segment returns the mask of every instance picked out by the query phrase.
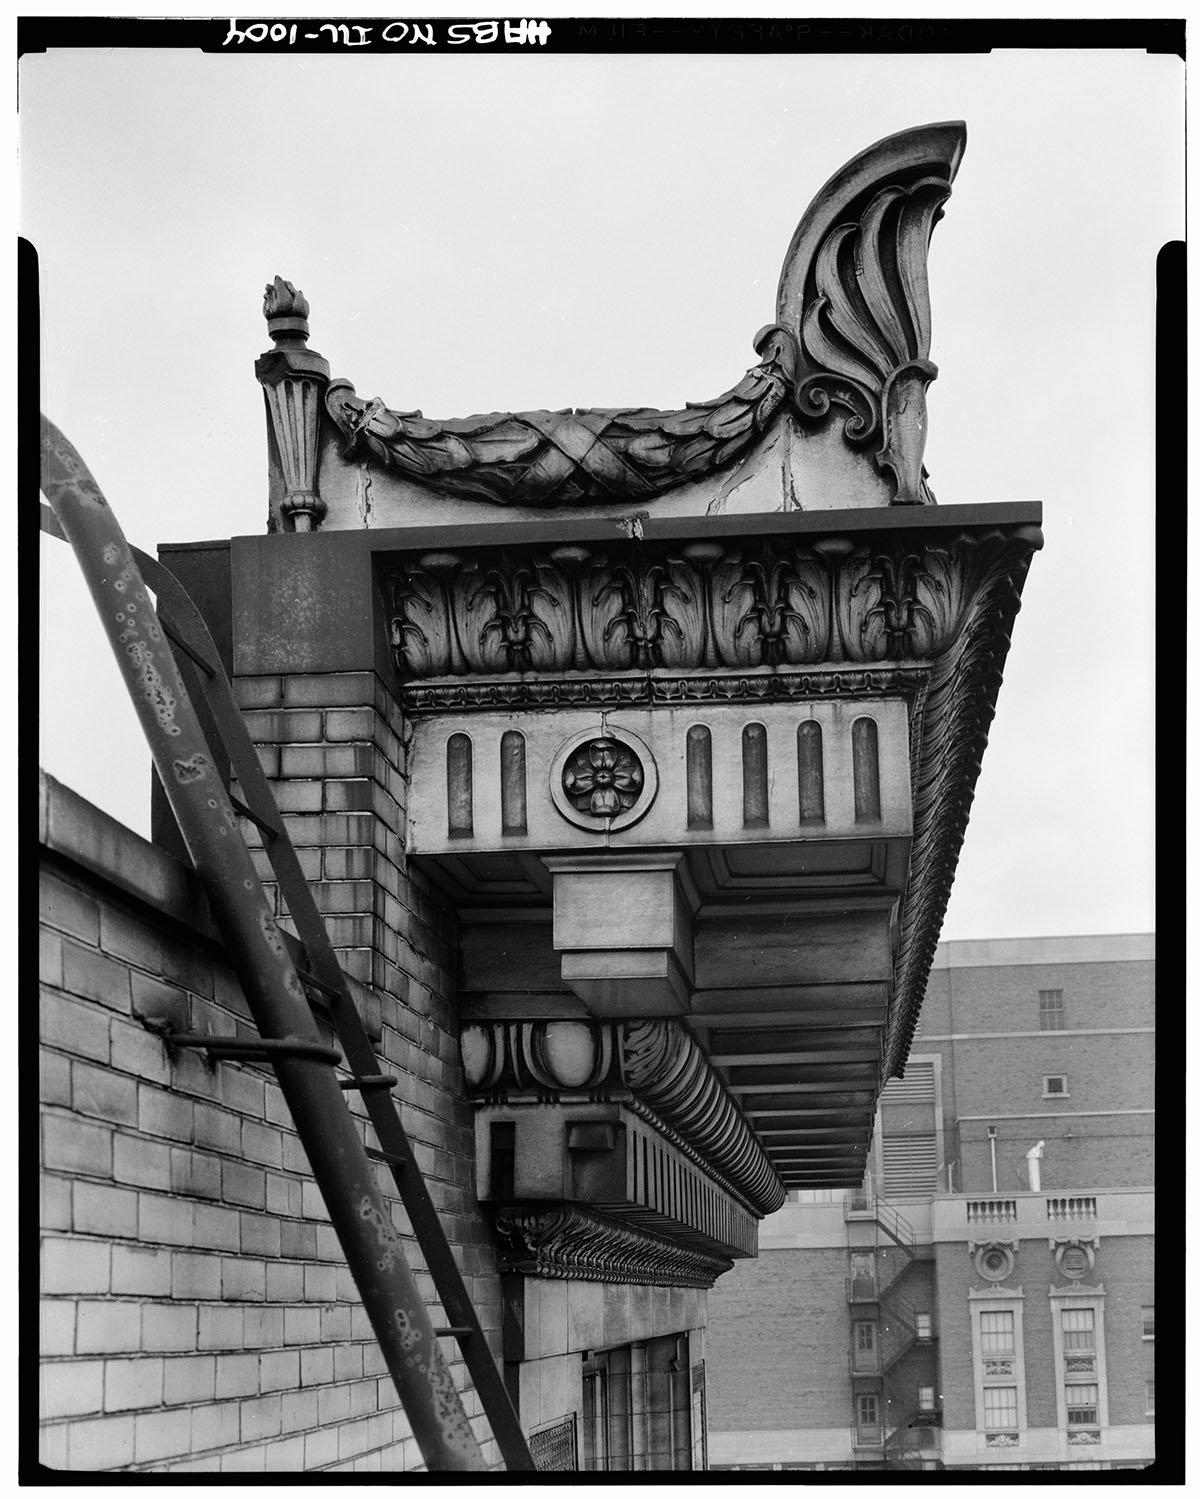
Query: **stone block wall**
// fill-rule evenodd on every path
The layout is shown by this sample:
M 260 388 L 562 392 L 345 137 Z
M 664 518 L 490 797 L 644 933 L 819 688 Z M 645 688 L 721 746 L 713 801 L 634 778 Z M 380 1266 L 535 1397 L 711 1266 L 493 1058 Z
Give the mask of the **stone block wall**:
M 55 1470 L 196 1473 L 263 1471 L 379 1472 L 417 1469 L 421 1460 L 270 1068 L 167 1049 L 144 1022 L 170 1017 L 178 1029 L 229 1034 L 250 1026 L 245 1000 L 225 958 L 194 877 L 174 860 L 47 778 L 43 788 L 41 897 L 42 1463 Z M 398 807 L 389 816 L 380 779 L 343 775 L 346 749 L 378 767 L 379 748 L 346 738 L 356 705 L 337 703 L 323 711 L 298 703 L 276 710 L 296 731 L 304 713 L 321 724 L 321 739 L 277 739 L 280 758 L 291 747 L 315 748 L 334 775 L 311 778 L 325 806 L 345 801 L 301 847 L 301 860 L 321 861 L 332 903 L 347 902 L 334 927 L 386 1069 L 401 1076 L 402 1116 L 495 1353 L 499 1353 L 500 1284 L 472 1191 L 471 1120 L 459 1079 L 444 922 L 430 893 L 405 876 L 398 853 Z M 371 861 L 385 871 L 364 898 L 356 851 L 380 844 L 397 857 Z M 489 1462 L 499 1460 L 475 1394 L 467 1388 L 466 1405 Z M 410 1238 L 405 1242 L 438 1324 L 431 1281 Z M 449 1343 L 456 1383 L 466 1389 L 465 1369 Z M 367 1143 L 376 1143 L 353 1093 Z M 393 1220 L 408 1229 L 398 1202 Z

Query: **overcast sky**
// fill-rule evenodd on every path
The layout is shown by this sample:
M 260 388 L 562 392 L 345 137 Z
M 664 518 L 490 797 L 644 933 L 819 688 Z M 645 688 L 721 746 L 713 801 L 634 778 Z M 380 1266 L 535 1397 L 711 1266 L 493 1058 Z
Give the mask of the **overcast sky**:
M 265 416 L 252 362 L 268 343 L 260 308 L 264 282 L 280 273 L 308 295 L 313 346 L 364 395 L 440 418 L 498 409 L 639 404 L 671 408 L 723 392 L 754 362 L 752 335 L 772 320 L 780 263 L 799 215 L 833 170 L 874 140 L 913 125 L 959 117 L 968 123 L 967 151 L 930 256 L 935 362 L 926 463 L 942 504 L 1041 499 L 1047 547 L 1033 559 L 943 937 L 971 938 L 1153 930 L 1153 323 L 1155 254 L 1183 231 L 1182 65 L 1177 58 L 1079 49 L 936 57 L 370 54 L 324 57 L 52 49 L 21 62 L 22 229 L 41 257 L 43 407 L 90 464 L 131 541 L 141 546 L 261 532 L 266 512 Z M 68 548 L 44 539 L 42 763 L 54 775 L 143 833 L 148 831 L 149 759 Z

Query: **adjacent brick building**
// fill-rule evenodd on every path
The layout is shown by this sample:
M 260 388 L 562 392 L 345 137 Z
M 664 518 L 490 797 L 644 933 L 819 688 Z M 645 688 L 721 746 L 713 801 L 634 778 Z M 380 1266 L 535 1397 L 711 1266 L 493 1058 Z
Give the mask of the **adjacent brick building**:
M 736 1267 L 710 1299 L 711 1453 L 714 1468 L 978 1467 L 999 1469 L 1141 1467 L 1154 1457 L 1154 939 L 1148 935 L 942 943 L 905 1075 L 882 1094 L 865 1189 L 802 1193 L 762 1226 L 759 1260 Z

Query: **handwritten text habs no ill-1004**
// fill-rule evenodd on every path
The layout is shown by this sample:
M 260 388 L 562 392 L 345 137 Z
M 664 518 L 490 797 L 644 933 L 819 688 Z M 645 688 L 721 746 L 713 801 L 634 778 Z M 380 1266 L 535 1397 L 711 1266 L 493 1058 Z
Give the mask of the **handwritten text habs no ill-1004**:
M 392 21 L 382 28 L 345 22 L 315 24 L 311 21 L 302 23 L 258 22 L 243 26 L 231 17 L 223 46 L 268 43 L 293 45 L 298 41 L 323 41 L 339 47 L 370 47 L 379 42 L 395 45 L 421 45 L 431 47 L 439 45 L 439 30 L 447 46 L 506 44 L 511 45 L 545 45 L 551 34 L 551 27 L 546 21 L 516 20 L 485 20 L 449 23 Z

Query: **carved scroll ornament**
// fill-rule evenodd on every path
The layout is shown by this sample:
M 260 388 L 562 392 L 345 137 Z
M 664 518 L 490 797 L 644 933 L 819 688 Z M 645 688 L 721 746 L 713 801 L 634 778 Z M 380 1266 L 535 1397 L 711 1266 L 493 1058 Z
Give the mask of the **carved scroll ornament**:
M 442 494 L 500 504 L 548 507 L 644 502 L 736 463 L 759 444 L 778 415 L 786 410 L 806 428 L 820 428 L 837 415 L 847 444 L 867 452 L 894 486 L 893 504 L 933 503 L 924 477 L 925 389 L 938 371 L 929 358 L 931 335 L 927 259 L 931 233 L 942 211 L 965 144 L 965 125 L 955 123 L 914 128 L 881 141 L 849 162 L 818 194 L 796 230 L 781 273 L 776 322 L 760 330 L 753 343 L 761 361 L 724 395 L 679 409 L 593 408 L 490 413 L 440 421 L 358 397 L 351 382 L 335 379 L 326 390 L 325 411 L 345 439 L 345 458 L 371 461 Z

